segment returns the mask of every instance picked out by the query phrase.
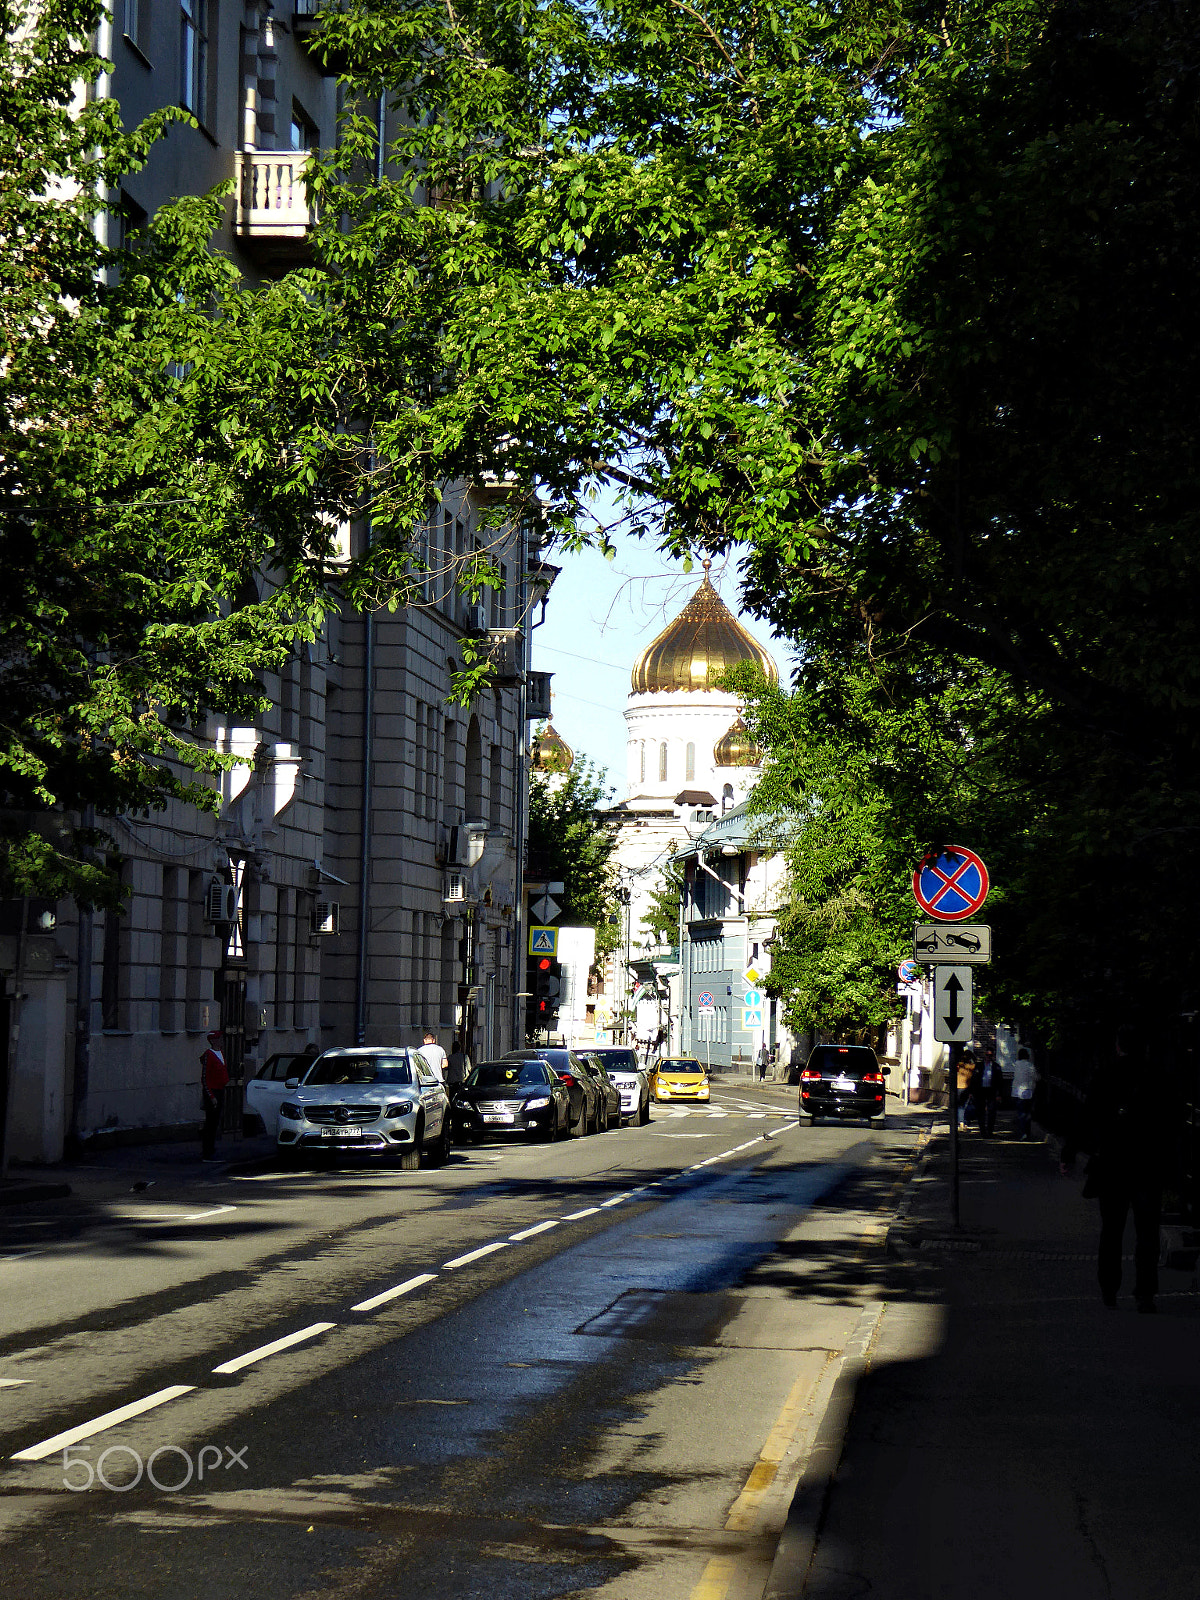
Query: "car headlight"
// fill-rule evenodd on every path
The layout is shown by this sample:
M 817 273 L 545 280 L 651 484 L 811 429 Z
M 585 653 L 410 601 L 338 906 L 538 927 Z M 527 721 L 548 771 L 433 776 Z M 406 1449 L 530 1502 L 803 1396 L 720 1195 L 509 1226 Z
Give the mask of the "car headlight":
M 385 1118 L 396 1118 L 409 1114 L 413 1108 L 412 1102 L 402 1101 L 389 1104 L 385 1107 L 383 1114 Z
M 551 1103 L 551 1098 L 548 1096 L 541 1096 L 530 1099 L 525 1102 L 525 1110 L 527 1111 L 547 1108 Z
M 294 1121 L 305 1120 L 305 1113 L 303 1107 L 298 1104 L 290 1102 L 282 1102 L 279 1111 L 281 1118 Z

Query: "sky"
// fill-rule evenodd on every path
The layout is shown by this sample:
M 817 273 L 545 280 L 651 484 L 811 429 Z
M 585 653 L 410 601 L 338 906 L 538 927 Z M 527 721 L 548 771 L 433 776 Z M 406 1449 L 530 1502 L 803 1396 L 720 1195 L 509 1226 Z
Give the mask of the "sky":
M 625 797 L 626 726 L 623 717 L 633 664 L 640 652 L 680 612 L 703 578 L 699 562 L 686 574 L 680 562 L 667 558 L 648 542 L 614 531 L 610 536 L 618 554 L 611 564 L 592 548 L 576 555 L 550 551 L 547 559 L 562 569 L 551 590 L 544 624 L 532 632 L 532 667 L 552 674 L 552 723 L 574 752 L 607 769 L 618 800 Z M 772 653 L 785 684 L 789 680 L 788 651 L 762 621 L 739 612 L 737 568 L 732 558 L 715 562 L 710 577 L 720 596 L 754 637 Z

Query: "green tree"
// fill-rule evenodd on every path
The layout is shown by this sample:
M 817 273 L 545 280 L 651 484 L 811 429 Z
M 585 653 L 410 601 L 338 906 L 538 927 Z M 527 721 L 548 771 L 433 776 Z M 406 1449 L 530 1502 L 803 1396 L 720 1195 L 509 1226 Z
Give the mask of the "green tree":
M 599 810 L 606 799 L 605 774 L 585 758 L 578 758 L 566 775 L 533 772 L 530 780 L 528 849 L 531 875 L 550 881 L 562 881 L 565 885 L 560 922 L 564 925 L 595 927 L 597 961 L 611 953 L 617 946 L 619 936 L 615 870 L 612 858 L 616 838 L 599 820 Z
M 650 895 L 646 914 L 642 917 L 640 927 L 650 941 L 675 947 L 679 941 L 679 917 L 684 878 L 681 865 L 671 860 L 662 870 Z

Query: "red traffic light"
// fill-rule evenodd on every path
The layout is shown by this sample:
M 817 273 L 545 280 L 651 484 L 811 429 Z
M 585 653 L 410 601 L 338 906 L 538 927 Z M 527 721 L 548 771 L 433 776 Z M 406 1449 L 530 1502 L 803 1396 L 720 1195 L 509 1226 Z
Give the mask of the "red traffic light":
M 548 972 L 552 964 L 551 958 L 543 956 L 537 963 L 538 970 L 544 972 Z

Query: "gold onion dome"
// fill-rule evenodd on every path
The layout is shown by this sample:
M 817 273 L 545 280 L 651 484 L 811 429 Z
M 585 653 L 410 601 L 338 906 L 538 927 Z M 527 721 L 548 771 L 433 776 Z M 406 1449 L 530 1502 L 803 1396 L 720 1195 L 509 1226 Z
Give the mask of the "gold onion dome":
M 551 724 L 547 723 L 534 737 L 531 752 L 531 764 L 534 770 L 555 773 L 566 772 L 572 768 L 574 761 L 574 753 Z
M 718 768 L 759 766 L 764 754 L 754 742 L 740 715 L 714 746 L 714 763 Z
M 778 673 L 772 658 L 750 635 L 716 593 L 708 578 L 709 561 L 704 561 L 704 580 L 681 612 L 641 654 L 632 671 L 632 689 L 634 693 L 680 692 L 712 689 L 711 675 L 740 662 L 751 662 L 759 666 L 771 682 L 778 682 Z

